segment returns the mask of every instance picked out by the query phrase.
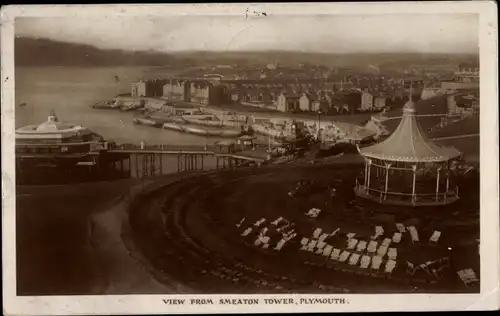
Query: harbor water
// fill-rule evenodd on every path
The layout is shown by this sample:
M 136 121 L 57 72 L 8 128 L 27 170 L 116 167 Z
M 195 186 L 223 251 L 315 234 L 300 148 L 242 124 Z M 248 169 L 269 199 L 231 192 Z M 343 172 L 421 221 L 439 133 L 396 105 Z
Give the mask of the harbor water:
M 120 144 L 128 143 L 133 144 L 139 144 L 143 141 L 147 144 L 182 145 L 198 145 L 213 144 L 217 139 L 209 138 L 146 126 L 136 125 L 131 121 L 137 113 L 131 112 L 121 112 L 117 110 L 93 109 L 89 107 L 96 102 L 112 98 L 118 94 L 130 92 L 131 83 L 143 77 L 151 69 L 140 67 L 112 67 L 90 68 L 60 67 L 17 67 L 15 75 L 15 122 L 16 128 L 31 124 L 38 124 L 46 120 L 52 109 L 56 112 L 60 120 L 85 126 L 107 139 Z M 18 106 L 24 102 L 25 106 Z

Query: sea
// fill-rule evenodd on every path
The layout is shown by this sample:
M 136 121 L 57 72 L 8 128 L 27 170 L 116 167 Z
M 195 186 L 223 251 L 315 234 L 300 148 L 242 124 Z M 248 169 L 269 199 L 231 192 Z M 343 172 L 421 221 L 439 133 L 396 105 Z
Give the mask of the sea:
M 46 121 L 51 111 L 55 112 L 61 121 L 84 126 L 99 134 L 108 140 L 114 141 L 118 144 L 139 144 L 143 141 L 147 144 L 182 145 L 203 145 L 216 141 L 216 140 L 198 136 L 133 124 L 132 119 L 138 113 L 128 112 L 121 112 L 117 110 L 94 109 L 90 106 L 99 101 L 110 99 L 119 94 L 130 92 L 132 82 L 151 75 L 151 68 L 143 67 L 101 67 L 97 68 L 57 67 L 17 67 L 15 73 L 15 128 L 33 124 L 39 124 Z M 20 106 L 23 102 L 26 106 Z

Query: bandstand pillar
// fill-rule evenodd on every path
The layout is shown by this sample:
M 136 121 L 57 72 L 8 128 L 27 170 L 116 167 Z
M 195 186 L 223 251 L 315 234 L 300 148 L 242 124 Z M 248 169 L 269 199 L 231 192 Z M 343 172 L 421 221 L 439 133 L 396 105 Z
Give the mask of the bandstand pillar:
M 440 200 L 439 199 L 439 191 L 440 175 L 441 168 L 440 166 L 437 170 L 437 174 L 436 187 L 436 201 Z
M 412 191 L 412 202 L 416 201 L 415 200 L 416 184 L 416 172 L 417 166 L 416 164 L 412 166 L 413 174 Z
M 449 188 L 449 174 L 450 174 L 448 170 L 447 174 L 446 183 L 445 198 L 446 200 L 446 195 L 448 194 Z
M 386 169 L 385 184 L 384 195 L 384 199 L 388 198 L 387 197 L 388 188 L 389 172 L 391 165 L 392 164 L 386 164 Z
M 371 167 L 371 163 L 372 163 L 371 159 L 368 159 L 368 161 L 367 166 L 368 164 L 367 182 L 365 182 L 365 184 L 367 192 L 368 193 L 370 186 L 370 179 Z

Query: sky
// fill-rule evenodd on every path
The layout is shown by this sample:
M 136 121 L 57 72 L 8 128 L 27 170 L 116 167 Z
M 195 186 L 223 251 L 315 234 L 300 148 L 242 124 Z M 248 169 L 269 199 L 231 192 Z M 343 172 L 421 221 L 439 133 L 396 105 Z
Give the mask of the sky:
M 432 53 L 477 53 L 479 43 L 479 32 L 478 15 L 468 14 L 428 14 L 424 15 L 406 14 L 354 16 L 338 15 L 266 16 L 255 17 L 236 16 L 166 16 L 160 18 L 156 16 L 84 18 L 74 17 L 28 17 L 16 18 L 15 31 L 17 36 L 40 37 L 69 42 L 89 44 L 105 49 L 156 50 L 166 52 L 197 51 L 251 51 L 282 50 L 329 53 L 409 52 Z

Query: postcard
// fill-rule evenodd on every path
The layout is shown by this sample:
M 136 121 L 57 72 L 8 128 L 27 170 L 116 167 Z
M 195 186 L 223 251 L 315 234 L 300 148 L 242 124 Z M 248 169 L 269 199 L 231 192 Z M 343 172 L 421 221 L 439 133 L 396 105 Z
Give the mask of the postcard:
M 8 315 L 148 314 L 492 310 L 500 307 L 499 283 L 498 76 L 497 8 L 494 2 L 482 1 L 439 2 L 174 4 L 164 5 L 44 5 L 4 6 L 1 10 L 3 267 L 4 313 Z

